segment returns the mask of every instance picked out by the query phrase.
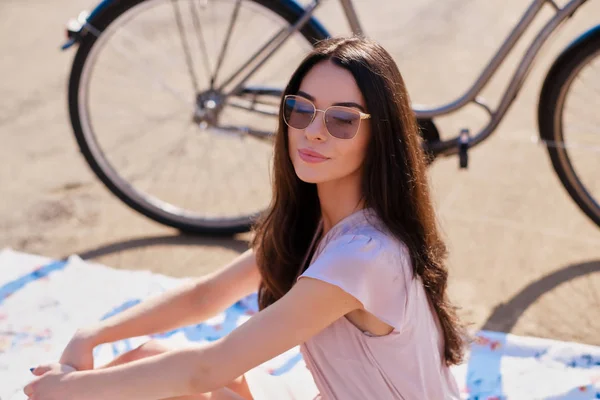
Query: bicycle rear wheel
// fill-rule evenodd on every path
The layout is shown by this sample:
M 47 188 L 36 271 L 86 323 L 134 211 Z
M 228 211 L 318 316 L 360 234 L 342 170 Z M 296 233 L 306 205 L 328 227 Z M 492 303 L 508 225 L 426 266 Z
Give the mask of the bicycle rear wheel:
M 600 101 L 600 28 L 597 28 L 563 53 L 552 67 L 545 82 L 540 99 L 538 118 L 540 134 L 546 145 L 554 169 L 568 193 L 583 212 L 596 224 L 600 227 L 600 115 L 597 108 Z
M 310 23 L 291 37 L 235 93 L 230 92 L 240 82 L 227 80 L 277 32 L 295 22 L 303 10 L 291 3 L 272 0 L 128 0 L 108 9 L 94 21 L 94 30 L 83 38 L 73 63 L 69 84 L 69 111 L 75 137 L 85 159 L 94 172 L 110 191 L 132 208 L 157 222 L 191 233 L 231 234 L 248 230 L 257 215 L 267 207 L 272 192 L 269 178 L 272 144 L 281 92 L 296 65 L 316 41 L 324 38 L 322 30 Z

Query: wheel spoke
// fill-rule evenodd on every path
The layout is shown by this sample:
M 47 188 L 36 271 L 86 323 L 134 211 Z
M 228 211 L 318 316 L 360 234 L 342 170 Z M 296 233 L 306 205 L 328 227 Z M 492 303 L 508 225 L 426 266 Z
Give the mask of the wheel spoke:
M 175 18 L 176 23 L 179 31 L 181 42 L 182 49 L 183 49 L 187 67 L 193 87 L 196 93 L 200 91 L 197 79 L 195 74 L 194 69 L 193 63 L 187 39 L 186 37 L 180 10 L 178 0 L 172 0 L 173 7 Z
M 207 83 L 212 90 L 213 86 L 212 84 L 213 78 L 211 73 L 211 69 L 208 52 L 206 45 L 206 40 L 202 30 L 198 14 L 197 6 L 195 1 L 190 1 L 190 12 L 192 19 L 192 21 L 200 49 L 201 54 L 205 71 L 205 75 L 209 78 Z
M 233 10 L 224 40 L 222 44 L 217 63 L 215 70 L 211 78 L 211 88 L 213 88 L 219 73 L 220 69 L 225 58 L 225 55 L 227 51 L 235 23 L 237 20 L 240 10 L 241 0 L 237 0 Z
M 239 67 L 237 71 L 232 74 L 225 81 L 225 82 L 219 85 L 219 90 L 222 91 L 240 75 L 246 68 L 253 63 L 257 63 L 257 60 L 261 59 L 255 66 L 251 73 L 247 73 L 246 78 L 250 77 L 252 73 L 266 61 L 265 51 L 275 43 L 279 41 L 279 39 L 285 31 L 285 27 L 280 30 L 274 36 L 259 49 L 254 53 Z M 235 90 L 230 92 L 235 93 Z
M 550 147 L 567 150 L 572 149 L 582 150 L 581 153 L 596 153 L 600 154 L 600 146 L 592 146 L 575 143 L 570 142 L 565 144 L 564 141 L 550 141 L 548 140 L 543 142 Z

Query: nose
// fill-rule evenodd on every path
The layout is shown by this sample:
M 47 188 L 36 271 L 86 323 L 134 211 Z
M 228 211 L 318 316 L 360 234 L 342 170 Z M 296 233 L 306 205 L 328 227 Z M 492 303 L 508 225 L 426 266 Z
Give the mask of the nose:
M 316 110 L 315 116 L 313 120 L 305 130 L 305 136 L 310 140 L 325 140 L 327 136 L 326 127 L 324 121 L 324 111 Z

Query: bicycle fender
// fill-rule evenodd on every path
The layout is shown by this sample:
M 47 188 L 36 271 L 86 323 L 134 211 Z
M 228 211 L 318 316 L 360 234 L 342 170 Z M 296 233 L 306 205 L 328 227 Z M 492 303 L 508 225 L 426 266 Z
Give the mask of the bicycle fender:
M 123 0 L 103 0 L 90 12 L 82 11 L 77 18 L 69 20 L 67 24 L 67 34 L 68 40 L 61 46 L 61 50 L 65 50 L 80 42 L 85 35 L 97 29 L 95 22 L 105 11 L 115 6 Z M 331 36 L 324 26 L 313 16 L 305 23 L 311 25 L 324 39 Z M 282 4 L 296 14 L 301 16 L 305 9 L 295 0 L 279 0 Z M 263 1 L 258 0 L 257 3 L 263 3 Z
M 540 103 L 538 106 L 538 119 L 542 118 L 542 107 L 540 107 L 543 99 L 547 98 L 549 92 L 554 84 L 556 76 L 562 68 L 564 64 L 568 62 L 580 49 L 583 46 L 590 42 L 600 41 L 600 25 L 596 25 L 582 34 L 570 43 L 559 55 L 554 61 L 545 78 L 540 95 Z M 552 138 L 548 136 L 549 132 L 548 130 L 542 130 L 540 134 L 543 140 L 552 140 Z
M 61 47 L 62 50 L 66 50 L 75 44 L 80 42 L 85 35 L 95 30 L 95 26 L 94 22 L 107 10 L 112 7 L 117 5 L 121 0 L 103 0 L 97 4 L 91 12 L 86 11 L 82 11 L 77 18 L 69 20 L 67 24 L 67 35 L 68 39 Z
M 327 30 L 320 22 L 320 21 L 313 16 L 306 22 L 306 25 L 312 25 L 314 29 L 320 33 L 323 38 L 330 38 L 331 36 Z M 305 9 L 295 0 L 277 0 L 296 14 L 301 16 Z

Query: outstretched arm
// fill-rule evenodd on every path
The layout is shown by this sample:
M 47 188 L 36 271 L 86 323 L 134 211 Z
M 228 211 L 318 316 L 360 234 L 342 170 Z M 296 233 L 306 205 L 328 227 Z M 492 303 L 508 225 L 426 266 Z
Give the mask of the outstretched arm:
M 253 251 L 248 250 L 219 270 L 146 300 L 130 309 L 82 330 L 93 346 L 113 342 L 127 338 L 163 332 L 206 320 L 223 311 L 237 300 L 257 290 L 260 282 L 260 276 Z
M 358 300 L 338 287 L 313 278 L 303 278 L 282 298 L 257 314 L 225 337 L 206 346 L 182 349 L 119 366 L 100 370 L 77 372 L 66 374 L 45 375 L 26 387 L 25 394 L 34 393 L 36 400 L 54 400 L 60 397 L 44 397 L 44 391 L 53 395 L 69 394 L 61 399 L 81 399 L 146 400 L 150 398 L 164 398 L 209 392 L 222 387 L 232 380 L 258 365 L 304 342 L 344 315 L 363 306 Z

